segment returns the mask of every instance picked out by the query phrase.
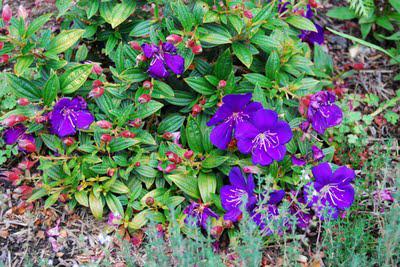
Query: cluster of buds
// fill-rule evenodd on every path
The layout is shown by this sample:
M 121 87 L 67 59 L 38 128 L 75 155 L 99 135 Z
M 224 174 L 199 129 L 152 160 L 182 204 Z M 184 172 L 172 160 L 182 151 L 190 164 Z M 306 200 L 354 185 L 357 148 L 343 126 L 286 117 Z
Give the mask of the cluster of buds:
M 202 98 L 199 102 L 199 103 L 194 105 L 192 108 L 192 116 L 195 117 L 199 114 L 200 114 L 203 109 L 203 108 L 206 103 L 206 99 Z
M 27 117 L 23 115 L 10 115 L 9 117 L 3 120 L 2 124 L 7 127 L 12 127 L 29 119 Z
M 111 142 L 112 138 L 113 137 L 109 134 L 102 134 L 100 139 L 101 139 L 102 142 L 107 143 Z
M 178 164 L 182 163 L 182 159 L 175 153 L 171 151 L 168 151 L 167 153 L 166 151 L 166 155 L 169 161 L 173 163 Z
M 141 104 L 150 102 L 151 98 L 151 95 L 147 94 L 142 94 L 142 95 L 138 97 L 138 102 L 141 103 Z
M 97 98 L 101 97 L 104 93 L 104 91 L 103 82 L 99 80 L 95 80 L 92 85 L 92 89 L 89 94 L 89 97 Z
M 97 121 L 96 124 L 98 126 L 103 129 L 111 129 L 112 127 L 112 123 L 108 122 L 110 121 L 103 120 L 99 120 L 101 121 Z
M 143 123 L 141 119 L 139 118 L 134 119 L 133 121 L 129 122 L 129 125 L 133 126 L 135 128 L 139 128 L 141 127 Z
M 190 48 L 193 54 L 197 55 L 202 53 L 203 50 L 201 45 L 200 44 L 196 44 L 196 41 L 191 39 L 186 42 L 186 47 Z
M 124 138 L 135 138 L 136 136 L 136 134 L 128 130 L 124 130 L 120 135 Z
M 176 45 L 182 42 L 183 40 L 183 39 L 180 35 L 174 34 L 172 34 L 166 37 L 167 42 L 171 43 L 175 45 Z

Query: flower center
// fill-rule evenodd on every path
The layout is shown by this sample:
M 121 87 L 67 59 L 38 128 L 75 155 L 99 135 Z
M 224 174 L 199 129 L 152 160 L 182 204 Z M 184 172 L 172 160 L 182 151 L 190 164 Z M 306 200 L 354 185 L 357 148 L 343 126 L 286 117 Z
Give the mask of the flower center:
M 234 207 L 238 207 L 242 202 L 243 198 L 243 195 L 247 194 L 247 192 L 245 190 L 237 188 L 233 189 L 228 190 L 232 193 L 230 197 L 226 201 L 229 203 L 233 203 Z
M 322 188 L 321 189 L 319 193 L 321 194 L 322 198 L 323 198 L 330 201 L 334 206 L 337 206 L 337 200 L 339 200 L 339 198 L 332 189 L 335 189 L 337 193 L 341 194 L 346 192 L 345 191 L 345 190 L 339 188 L 337 184 L 329 184 L 327 185 L 326 185 Z
M 279 140 L 278 133 L 274 132 L 270 132 L 269 130 L 259 134 L 252 140 L 253 148 L 257 148 L 257 147 L 261 148 L 265 151 L 267 151 L 268 148 L 275 148 L 279 146 L 280 144 Z

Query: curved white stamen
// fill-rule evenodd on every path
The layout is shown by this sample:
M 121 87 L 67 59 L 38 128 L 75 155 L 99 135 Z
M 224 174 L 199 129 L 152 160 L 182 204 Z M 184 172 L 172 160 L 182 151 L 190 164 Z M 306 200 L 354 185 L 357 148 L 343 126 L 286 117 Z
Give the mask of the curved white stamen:
M 230 198 L 229 198 L 225 200 L 229 203 L 234 203 L 235 208 L 236 207 L 240 205 L 242 203 L 243 195 L 247 194 L 247 192 L 245 190 L 237 188 L 233 189 L 231 189 L 228 191 L 232 193 L 232 194 Z
M 280 144 L 279 140 L 278 133 L 274 132 L 270 132 L 269 130 L 267 131 L 266 131 L 257 135 L 252 141 L 253 147 L 253 149 L 258 147 L 263 148 L 264 151 L 267 151 L 267 148 L 275 148 L 279 146 Z

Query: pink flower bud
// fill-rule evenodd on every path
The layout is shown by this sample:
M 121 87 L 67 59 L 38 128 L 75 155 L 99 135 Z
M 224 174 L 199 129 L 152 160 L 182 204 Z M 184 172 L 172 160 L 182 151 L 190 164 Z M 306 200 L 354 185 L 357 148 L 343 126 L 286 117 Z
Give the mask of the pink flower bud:
M 97 121 L 96 124 L 98 126 L 103 129 L 111 129 L 112 127 L 112 123 L 108 122 L 110 121 L 103 120 L 99 120 L 101 121 Z
M 186 47 L 191 48 L 193 48 L 196 44 L 195 40 L 188 40 L 186 43 Z
M 107 170 L 107 175 L 111 177 L 115 174 L 115 169 L 111 168 Z
M 141 165 L 141 163 L 139 162 L 135 162 L 135 167 L 140 167 Z
M 148 206 L 152 206 L 154 203 L 155 202 L 153 197 L 147 197 L 145 200 L 146 205 Z
M 17 104 L 21 106 L 26 106 L 30 104 L 30 101 L 26 98 L 20 98 L 19 100 L 18 98 Z
M 18 168 L 24 170 L 28 170 L 32 168 L 35 164 L 36 163 L 35 161 L 31 161 L 27 159 L 24 160 L 18 164 Z
M 72 146 L 75 142 L 75 140 L 71 137 L 67 137 L 63 139 L 63 143 L 67 146 L 70 147 L 68 146 Z
M 196 46 L 192 47 L 192 49 L 191 49 L 193 54 L 197 55 L 202 53 L 203 50 L 201 45 L 194 45 Z
M 198 115 L 200 112 L 201 114 L 202 108 L 200 105 L 196 104 L 192 107 L 192 114 L 194 117 Z
M 96 81 L 93 81 L 92 87 L 94 88 L 98 87 L 103 86 L 103 82 L 99 80 L 94 80 Z
M 138 63 L 146 61 L 147 58 L 142 54 L 139 54 L 136 58 L 136 60 Z
M 135 138 L 136 136 L 136 134 L 132 132 L 128 131 L 130 130 L 126 130 L 122 132 L 121 135 L 122 137 L 127 138 Z
M 35 122 L 39 124 L 47 122 L 48 118 L 47 116 L 40 116 L 42 115 L 38 116 L 35 118 Z
M 163 138 L 167 140 L 171 140 L 173 137 L 172 133 L 168 132 L 165 132 L 162 136 Z
M 93 64 L 92 73 L 93 73 L 97 75 L 101 75 L 102 71 L 103 73 L 103 68 L 101 67 L 99 63 L 95 63 Z
M 32 141 L 25 139 L 20 139 L 18 142 L 18 146 L 22 149 L 28 152 L 34 152 L 36 151 L 36 147 L 35 143 L 32 142 Z
M 1 51 L 4 47 L 4 42 L 0 42 L 0 49 Z
M 244 165 L 243 170 L 245 173 L 250 173 L 254 174 L 261 173 L 261 170 L 256 166 L 245 166 Z
M 143 94 L 138 98 L 138 102 L 144 104 L 142 103 L 147 103 L 151 100 L 151 96 L 147 94 Z
M 132 49 L 139 51 L 143 50 L 142 49 L 139 43 L 134 41 L 133 41 L 129 42 L 129 43 Z
M 167 37 L 166 38 L 167 42 L 169 42 L 173 44 L 177 44 L 181 42 L 182 42 L 183 38 L 180 36 L 176 34 L 172 34 Z
M 171 151 L 167 151 L 169 152 L 166 152 L 166 155 L 169 161 L 174 163 L 179 164 L 182 162 L 182 159 L 175 153 Z
M 7 4 L 3 7 L 2 14 L 2 18 L 5 23 L 8 24 L 9 20 L 10 21 L 12 17 L 12 11 L 9 5 Z
M 169 173 L 176 169 L 176 165 L 174 164 L 171 164 L 167 165 L 167 166 L 165 170 L 166 173 Z
M 103 134 L 101 137 L 101 141 L 106 142 L 104 143 L 108 143 L 112 140 L 112 136 L 108 134 Z
M 147 80 L 143 82 L 143 88 L 147 89 L 151 89 L 153 86 L 153 84 L 149 81 Z
M 93 89 L 92 89 L 89 94 L 89 97 L 97 98 L 101 97 L 104 93 L 104 88 L 102 87 L 97 87 Z
M 225 80 L 220 80 L 218 84 L 219 89 L 220 88 L 222 88 L 226 87 L 227 83 Z
M 17 13 L 18 17 L 24 18 L 23 19 L 23 20 L 27 20 L 26 19 L 28 16 L 28 12 L 23 5 L 20 5 L 18 8 Z
M 2 55 L 0 59 L 0 63 L 2 63 L 7 64 L 9 60 L 10 56 L 7 54 L 3 54 L 5 55 Z
M 29 118 L 23 115 L 10 115 L 8 118 L 4 119 L 2 123 L 3 125 L 8 127 L 12 127 L 19 123 L 26 121 Z
M 251 11 L 249 10 L 245 10 L 244 12 L 244 16 L 249 19 L 252 19 L 253 17 L 253 15 Z
M 132 120 L 129 124 L 134 127 L 136 128 L 140 128 L 141 127 L 143 122 L 142 121 L 140 118 L 136 118 L 136 120 L 135 118 L 133 122 Z
M 186 159 L 190 159 L 194 154 L 195 153 L 191 150 L 187 150 L 184 154 L 184 156 Z

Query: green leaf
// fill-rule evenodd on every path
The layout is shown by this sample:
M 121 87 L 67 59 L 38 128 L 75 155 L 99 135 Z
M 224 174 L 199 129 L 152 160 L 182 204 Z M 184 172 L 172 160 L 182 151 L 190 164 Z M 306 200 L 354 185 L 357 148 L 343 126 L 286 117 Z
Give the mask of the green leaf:
M 217 178 L 215 174 L 213 173 L 206 173 L 200 172 L 198 179 L 198 185 L 200 194 L 203 201 L 204 202 L 211 202 L 212 200 L 212 194 L 215 193 L 217 185 Z
M 26 70 L 26 69 L 30 67 L 30 66 L 34 61 L 34 56 L 30 55 L 28 55 L 24 56 L 18 57 L 16 62 L 14 66 L 14 72 L 17 76 L 21 76 Z
M 41 134 L 40 136 L 44 143 L 50 150 L 60 153 L 62 153 L 63 146 L 62 142 L 57 136 L 48 134 Z
M 109 145 L 110 149 L 110 153 L 112 153 L 120 151 L 126 149 L 139 143 L 139 141 L 135 138 L 126 138 L 118 137 L 112 139 Z
M 191 13 L 186 5 L 181 2 L 183 1 L 179 1 L 177 2 L 172 4 L 173 9 L 174 13 L 182 25 L 185 31 L 187 32 L 191 31 L 191 30 L 194 25 L 194 17 L 192 13 Z
M 148 76 L 145 71 L 140 69 L 134 68 L 129 68 L 122 72 L 118 77 L 124 81 L 131 83 L 137 83 L 146 80 Z
M 123 22 L 134 12 L 136 5 L 136 1 L 130 0 L 122 0 L 122 3 L 116 4 L 112 2 L 102 2 L 100 8 L 100 14 L 104 19 L 107 23 L 111 24 L 111 25 L 113 29 L 119 25 Z
M 84 190 L 77 192 L 75 192 L 74 196 L 78 203 L 83 206 L 88 207 L 89 207 L 89 201 L 87 191 L 82 191 Z
M 142 104 L 139 105 L 138 108 L 133 117 L 135 118 L 139 118 L 143 119 L 150 116 L 155 113 L 159 110 L 164 106 L 162 103 L 152 100 L 150 102 Z
M 98 199 L 94 194 L 92 190 L 89 195 L 89 205 L 92 212 L 92 213 L 96 219 L 101 219 L 103 214 L 103 203 L 100 196 Z
M 6 75 L 7 79 L 7 82 L 13 93 L 18 97 L 24 98 L 28 98 L 31 101 L 39 101 L 41 98 L 41 94 L 40 90 L 37 89 L 34 84 L 24 78 L 20 77 L 7 73 Z
M 190 148 L 191 149 L 196 152 L 200 153 L 203 151 L 202 140 L 202 136 L 199 124 L 198 123 L 192 116 L 189 116 L 187 120 L 186 131 L 186 135 L 188 144 Z
M 275 78 L 280 67 L 280 60 L 279 55 L 276 51 L 272 51 L 268 58 L 265 68 L 266 74 L 267 77 L 272 80 L 275 79 Z
M 231 39 L 232 37 L 228 30 L 221 26 L 217 26 L 214 25 L 206 27 L 200 28 L 200 32 L 204 32 L 204 34 L 200 37 L 200 41 L 203 42 L 205 47 L 215 46 L 216 45 L 227 44 L 232 42 Z
M 250 68 L 251 65 L 253 60 L 253 57 L 249 47 L 242 43 L 234 42 L 232 45 L 233 52 L 244 65 L 248 68 Z
M 154 98 L 159 98 L 161 99 L 174 97 L 174 92 L 172 88 L 167 84 L 163 82 L 155 80 L 154 82 L 152 96 Z
M 327 16 L 330 17 L 337 19 L 344 20 L 350 20 L 356 18 L 357 16 L 354 11 L 347 7 L 343 7 L 335 7 L 331 9 L 327 12 Z
M 395 10 L 399 13 L 400 13 L 400 0 L 389 0 L 389 2 Z
M 47 193 L 46 189 L 42 188 L 36 191 L 28 198 L 27 202 L 32 202 L 41 198 L 47 195 Z
M 48 106 L 51 106 L 52 102 L 56 99 L 57 94 L 60 89 L 60 83 L 58 77 L 55 72 L 52 72 L 50 77 L 46 83 L 43 90 L 43 94 L 44 104 Z
M 147 216 L 148 213 L 149 215 L 150 210 L 144 210 L 137 214 L 136 214 L 131 222 L 129 222 L 128 227 L 135 230 L 141 229 L 147 222 L 148 221 Z
M 151 34 L 150 33 L 150 27 L 152 26 L 153 22 L 150 20 L 144 20 L 146 21 L 142 21 L 135 25 L 135 26 L 131 31 L 128 36 L 139 37 Z
M 49 20 L 52 15 L 52 13 L 47 13 L 49 14 L 45 14 L 37 18 L 30 23 L 27 29 L 25 36 L 27 38 L 29 37 L 41 28 Z
M 62 93 L 67 94 L 73 93 L 81 87 L 90 75 L 92 69 L 92 65 L 90 64 L 81 64 L 83 65 L 78 65 L 71 68 L 66 71 L 60 78 L 60 86 Z
M 211 155 L 206 158 L 206 159 L 202 161 L 202 167 L 210 169 L 213 168 L 217 167 L 221 165 L 226 161 L 230 158 L 229 157 L 216 155 Z
M 301 16 L 290 16 L 286 18 L 286 22 L 295 27 L 302 30 L 306 30 L 310 31 L 317 32 L 317 30 L 313 22 L 306 18 Z
M 157 131 L 161 134 L 167 132 L 173 132 L 181 128 L 182 125 L 185 119 L 185 116 L 177 115 L 179 114 L 172 114 L 162 120 L 158 127 Z
M 111 192 L 119 194 L 126 194 L 130 192 L 129 188 L 121 181 L 117 180 L 111 185 L 110 190 Z
M 124 210 L 122 205 L 119 199 L 113 194 L 110 194 L 110 193 L 106 195 L 105 199 L 108 207 L 113 213 L 117 213 L 121 215 L 122 217 L 124 214 Z
M 49 208 L 54 204 L 56 203 L 60 195 L 60 191 L 56 192 L 50 195 L 46 200 L 44 204 L 44 209 L 48 209 Z
M 232 73 L 233 69 L 233 64 L 231 54 L 229 48 L 228 48 L 219 56 L 215 64 L 213 69 L 213 73 L 221 80 L 227 80 L 230 74 Z
M 67 30 L 63 31 L 58 35 L 54 38 L 53 38 L 48 46 L 47 50 L 45 53 L 46 56 L 49 56 L 61 53 L 65 51 L 77 42 L 81 37 L 84 34 L 85 30 L 77 29 L 73 30 Z
M 185 193 L 191 197 L 195 199 L 199 199 L 200 198 L 200 194 L 198 186 L 198 181 L 196 177 L 184 175 L 182 174 L 174 174 L 166 176 L 175 184 Z
M 201 77 L 189 77 L 184 79 L 187 84 L 194 90 L 199 93 L 205 95 L 211 95 L 215 93 L 215 89 L 205 78 Z
M 156 177 L 157 173 L 157 171 L 151 167 L 150 166 L 142 165 L 139 167 L 135 168 L 135 171 L 140 175 L 144 177 L 151 178 L 152 178 Z

